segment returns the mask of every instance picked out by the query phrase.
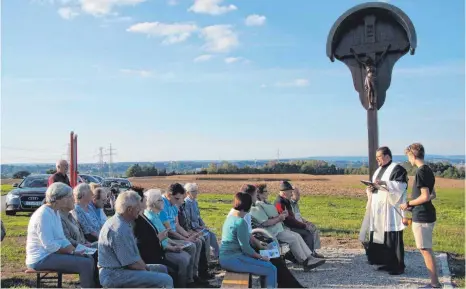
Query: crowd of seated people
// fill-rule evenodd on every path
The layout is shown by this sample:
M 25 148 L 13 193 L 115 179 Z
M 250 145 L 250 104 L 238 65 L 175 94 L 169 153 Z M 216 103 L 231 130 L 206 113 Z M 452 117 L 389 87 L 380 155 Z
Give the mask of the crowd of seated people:
M 80 184 L 73 189 L 65 183 L 55 182 L 48 187 L 44 205 L 34 212 L 29 222 L 26 249 L 26 266 L 31 269 L 60 271 L 79 274 L 81 287 L 89 288 L 110 287 L 210 288 L 209 280 L 215 276 L 209 270 L 209 263 L 216 262 L 225 270 L 236 272 L 247 272 L 261 277 L 261 286 L 269 288 L 304 288 L 288 269 L 284 259 L 263 257 L 258 253 L 269 245 L 252 232 L 252 228 L 262 228 L 278 241 L 288 243 L 295 260 L 307 271 L 323 264 L 325 260 L 315 251 L 318 247 L 317 229 L 301 218 L 298 205 L 299 192 L 290 196 L 290 184 L 282 181 L 280 195 L 275 205 L 268 203 L 267 185 L 244 185 L 234 197 L 233 206 L 223 225 L 221 245 L 212 229 L 207 228 L 197 201 L 199 189 L 196 183 L 173 183 L 166 190 L 135 187 L 119 194 L 115 204 L 115 214 L 107 219 L 103 207 L 108 198 L 108 190 L 96 184 Z M 304 223 L 298 230 L 289 224 Z M 311 239 L 313 248 L 307 244 Z M 94 250 L 84 250 L 80 248 L 93 248 Z M 294 220 L 289 221 L 290 214 Z

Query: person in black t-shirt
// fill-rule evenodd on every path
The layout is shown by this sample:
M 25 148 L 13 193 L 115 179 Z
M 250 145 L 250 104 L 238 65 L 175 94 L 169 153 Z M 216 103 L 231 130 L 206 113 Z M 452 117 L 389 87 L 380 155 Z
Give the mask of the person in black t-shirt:
M 425 151 L 423 145 L 419 143 L 413 143 L 405 151 L 411 165 L 418 167 L 416 171 L 415 179 L 412 190 L 412 200 L 399 206 L 403 210 L 412 209 L 412 227 L 416 245 L 422 254 L 432 282 L 424 288 L 441 288 L 437 272 L 435 258 L 432 248 L 432 238 L 433 230 L 436 220 L 436 211 L 431 201 L 435 183 L 435 176 L 431 169 L 424 162 Z

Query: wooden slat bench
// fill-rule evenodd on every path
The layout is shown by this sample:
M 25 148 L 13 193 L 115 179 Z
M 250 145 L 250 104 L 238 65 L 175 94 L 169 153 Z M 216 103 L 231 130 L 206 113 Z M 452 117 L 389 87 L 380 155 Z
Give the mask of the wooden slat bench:
M 36 288 L 41 288 L 42 281 L 45 280 L 57 280 L 57 284 L 56 288 L 62 288 L 62 272 L 52 271 L 46 271 L 48 270 L 42 271 L 38 271 L 31 269 L 27 269 L 26 271 L 25 269 L 25 273 L 32 274 L 36 274 Z M 56 276 L 47 276 L 50 274 L 56 274 Z
M 222 288 L 251 288 L 252 282 L 252 275 L 249 273 L 238 273 L 234 272 L 226 271 L 221 287 Z

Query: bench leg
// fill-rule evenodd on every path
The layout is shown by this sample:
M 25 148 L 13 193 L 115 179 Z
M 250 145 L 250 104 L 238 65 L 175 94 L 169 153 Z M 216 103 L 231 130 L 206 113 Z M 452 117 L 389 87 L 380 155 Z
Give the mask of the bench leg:
M 252 274 L 249 274 L 248 288 L 252 288 Z
M 57 273 L 57 286 L 58 284 L 57 288 L 62 288 L 62 273 Z
M 36 288 L 42 288 L 40 287 L 41 283 L 41 278 L 40 273 L 37 273 L 36 276 Z

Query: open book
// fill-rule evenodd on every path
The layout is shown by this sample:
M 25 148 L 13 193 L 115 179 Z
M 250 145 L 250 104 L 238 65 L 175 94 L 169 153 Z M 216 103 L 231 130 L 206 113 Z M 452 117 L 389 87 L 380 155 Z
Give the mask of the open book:
M 379 185 L 375 183 L 369 181 L 361 180 L 361 184 L 362 183 L 367 186 L 371 186 L 378 190 L 382 190 L 387 191 L 389 190 L 384 186 Z
M 78 244 L 78 245 L 75 250 L 77 252 L 85 251 L 84 252 L 84 254 L 89 255 L 93 255 L 97 250 L 97 249 L 84 246 L 85 245 Z

